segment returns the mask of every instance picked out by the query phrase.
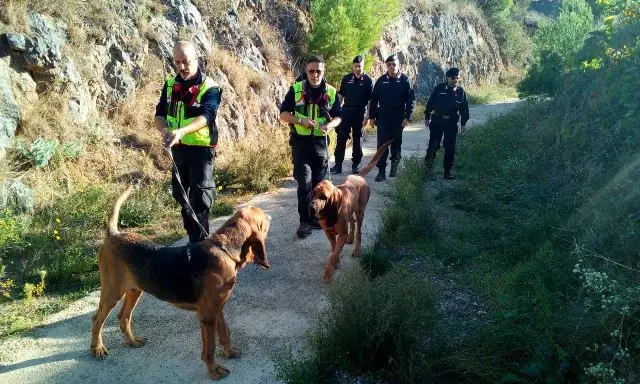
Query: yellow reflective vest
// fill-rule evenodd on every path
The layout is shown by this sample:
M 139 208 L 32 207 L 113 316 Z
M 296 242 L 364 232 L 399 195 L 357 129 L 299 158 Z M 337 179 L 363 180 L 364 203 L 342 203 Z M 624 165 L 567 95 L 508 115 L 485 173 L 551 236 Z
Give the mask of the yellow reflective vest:
M 328 95 L 328 99 L 325 114 L 317 104 L 314 104 L 310 97 L 305 94 L 305 81 L 301 81 L 293 84 L 295 107 L 295 116 L 298 118 L 309 118 L 315 121 L 316 125 L 314 129 L 308 128 L 302 125 L 294 124 L 295 129 L 297 134 L 303 136 L 324 136 L 327 134 L 319 128 L 325 124 L 330 120 L 327 118 L 328 112 L 332 107 L 336 99 L 336 89 L 330 85 L 326 83 L 326 94 Z
M 185 126 L 194 120 L 196 117 L 188 118 L 185 115 L 185 104 L 182 100 L 172 101 L 172 93 L 176 85 L 181 85 L 181 83 L 176 83 L 176 76 L 167 79 L 167 114 L 166 118 L 168 131 L 171 132 Z M 180 143 L 182 144 L 198 146 L 212 146 L 209 127 L 206 125 L 196 131 L 188 134 L 181 138 Z M 204 80 L 200 86 L 199 91 L 192 105 L 198 106 L 204 93 L 211 88 L 216 87 L 220 87 L 212 79 L 205 75 Z

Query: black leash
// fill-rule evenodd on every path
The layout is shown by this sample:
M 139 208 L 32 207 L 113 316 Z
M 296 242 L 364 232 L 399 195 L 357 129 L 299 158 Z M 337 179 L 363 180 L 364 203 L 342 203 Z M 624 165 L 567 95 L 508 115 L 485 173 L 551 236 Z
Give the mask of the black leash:
M 170 147 L 165 147 L 165 148 L 169 154 L 169 158 L 171 159 L 173 166 L 173 170 L 175 174 L 177 180 L 182 192 L 183 196 L 187 206 L 189 208 L 189 212 L 194 221 L 195 221 L 208 239 L 209 233 L 207 229 L 205 229 L 196 216 L 192 207 L 190 204 L 188 196 L 184 188 L 180 177 L 179 172 L 172 153 Z

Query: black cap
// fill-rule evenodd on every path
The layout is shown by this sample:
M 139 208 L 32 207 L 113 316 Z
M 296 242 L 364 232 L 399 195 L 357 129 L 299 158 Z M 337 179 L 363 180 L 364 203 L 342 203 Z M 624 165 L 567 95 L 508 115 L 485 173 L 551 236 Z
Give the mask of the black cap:
M 398 59 L 397 55 L 393 54 L 386 58 L 385 63 L 395 61 L 399 60 Z
M 449 68 L 446 73 L 446 77 L 458 77 L 460 72 L 460 71 L 458 68 L 454 67 L 450 68 Z
M 361 63 L 363 61 L 363 57 L 359 55 L 357 56 L 353 59 L 353 63 Z

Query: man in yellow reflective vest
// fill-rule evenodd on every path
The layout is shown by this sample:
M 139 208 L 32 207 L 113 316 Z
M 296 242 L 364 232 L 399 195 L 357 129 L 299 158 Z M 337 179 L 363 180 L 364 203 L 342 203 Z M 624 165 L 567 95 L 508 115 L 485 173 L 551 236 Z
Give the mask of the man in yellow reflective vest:
M 310 212 L 310 201 L 312 189 L 326 176 L 328 161 L 328 135 L 330 130 L 336 128 L 341 122 L 341 111 L 336 89 L 324 81 L 325 63 L 319 56 L 311 56 L 307 61 L 305 68 L 307 79 L 295 82 L 286 95 L 280 109 L 280 119 L 293 126 L 292 149 L 294 169 L 294 177 L 298 184 L 297 193 L 300 224 L 296 232 L 299 238 L 304 238 L 310 235 L 313 228 L 321 228 Z
M 187 205 L 174 168 L 172 175 L 172 196 L 180 204 L 184 227 L 191 243 L 204 239 L 209 228 L 208 216 L 210 207 L 214 201 L 215 189 L 214 175 L 215 153 L 218 137 L 215 120 L 217 111 L 221 101 L 221 89 L 216 83 L 199 69 L 196 48 L 192 43 L 185 41 L 178 41 L 173 48 L 173 61 L 178 74 L 165 82 L 155 114 L 155 126 L 163 134 L 165 143 L 171 150 L 179 176 L 189 201 Z

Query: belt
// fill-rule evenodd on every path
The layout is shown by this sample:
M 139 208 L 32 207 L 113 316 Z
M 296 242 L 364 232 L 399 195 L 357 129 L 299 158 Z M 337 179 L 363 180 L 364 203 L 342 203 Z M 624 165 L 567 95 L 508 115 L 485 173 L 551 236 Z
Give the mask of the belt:
M 446 115 L 435 112 L 433 112 L 433 116 L 436 116 L 441 118 L 445 120 L 456 118 L 459 116 L 455 115 Z

